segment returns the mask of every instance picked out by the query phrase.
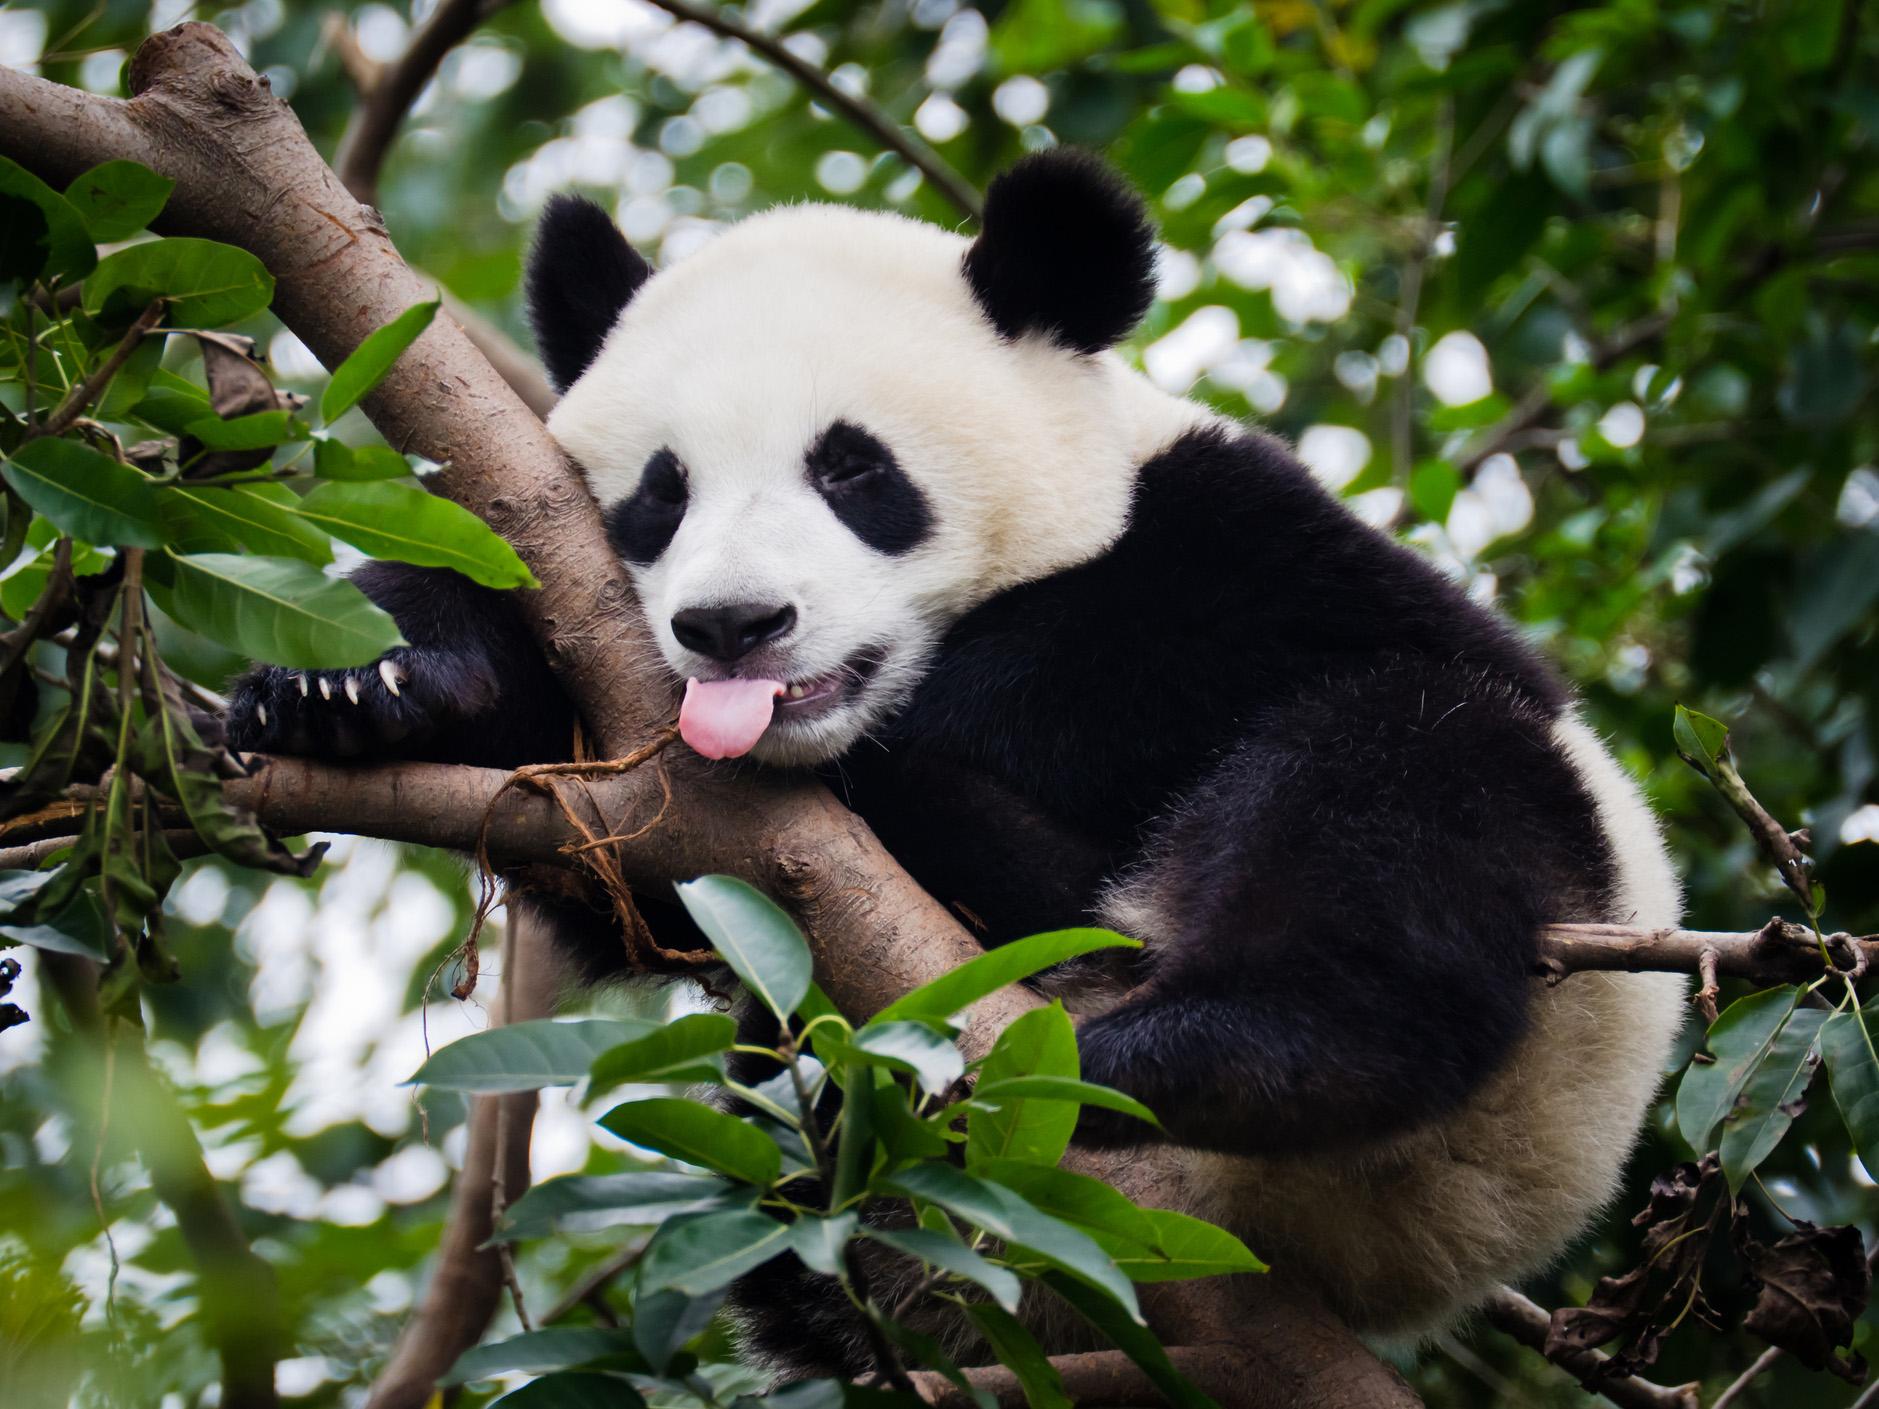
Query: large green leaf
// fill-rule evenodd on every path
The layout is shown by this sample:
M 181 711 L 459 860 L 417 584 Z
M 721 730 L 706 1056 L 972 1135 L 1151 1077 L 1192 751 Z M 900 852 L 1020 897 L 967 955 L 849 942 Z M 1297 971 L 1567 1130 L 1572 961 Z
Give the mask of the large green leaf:
M 1797 989 L 1782 987 L 1760 991 L 1732 1003 L 1709 1030 L 1708 1047 L 1715 1060 L 1710 1063 L 1694 1063 L 1686 1069 L 1676 1092 L 1677 1127 L 1692 1150 L 1700 1155 L 1709 1151 L 1716 1128 L 1734 1107 L 1742 1089 L 1768 1052 L 1796 1009 L 1800 995 Z
M 1828 1070 L 1832 1095 L 1858 1156 L 1868 1173 L 1879 1178 L 1879 999 L 1873 999 L 1865 1007 L 1833 1015 L 1821 1029 L 1820 1044 Z
M 965 1314 L 987 1342 L 999 1362 L 1017 1377 L 1030 1409 L 1070 1409 L 1072 1401 L 1067 1396 L 1059 1373 L 1033 1335 L 1009 1311 L 981 1303 L 971 1303 L 965 1309 Z
M 920 1022 L 906 1021 L 882 1022 L 877 1019 L 858 1031 L 851 1042 L 843 1043 L 832 1037 L 824 1040 L 831 1056 L 842 1061 L 881 1064 L 912 1073 L 923 1090 L 930 1095 L 942 1095 L 963 1075 L 965 1062 L 954 1041 Z
M 435 1051 L 406 1083 L 484 1094 L 572 1084 L 586 1078 L 597 1055 L 654 1029 L 649 1021 L 592 1019 L 575 1021 L 532 1020 L 499 1027 L 462 1037 Z
M 796 925 L 782 909 L 749 884 L 730 876 L 710 875 L 676 886 L 677 893 L 696 923 L 748 990 L 774 1014 L 786 1020 L 804 1000 L 812 978 L 812 963 L 809 949 Z
M 104 257 L 84 283 L 84 308 L 95 317 L 129 319 L 157 297 L 169 300 L 169 322 L 194 328 L 212 328 L 242 320 L 263 311 L 271 300 L 275 281 L 257 257 L 238 247 L 204 239 L 170 238 L 135 245 Z
M 541 1374 L 603 1362 L 621 1369 L 645 1370 L 644 1363 L 628 1331 L 595 1327 L 549 1327 L 471 1349 L 463 1353 L 438 1382 L 447 1387 L 510 1373 Z
M 967 1117 L 967 1164 L 974 1169 L 990 1159 L 1017 1159 L 1055 1166 L 1067 1148 L 1078 1121 L 1078 1106 L 1061 1101 L 1017 1097 L 1000 1101 L 995 1107 L 975 1106 Z M 1006 1027 L 981 1066 L 977 1080 L 984 1086 L 1019 1077 L 1052 1076 L 1076 1079 L 1081 1071 L 1074 1029 L 1060 1002 L 1025 1014 Z
M 0 156 L 0 203 L 0 214 L 10 226 L 31 224 L 30 239 L 0 243 L 6 257 L 0 268 L 0 282 L 63 279 L 69 282 L 88 276 L 97 262 L 94 242 L 81 217 L 65 197 L 13 160 Z M 26 207 L 38 210 L 38 221 L 22 220 Z
M 1114 1301 L 1080 1281 L 1058 1272 L 1045 1272 L 1043 1279 L 1047 1286 L 1136 1363 L 1177 1409 L 1219 1409 L 1213 1400 L 1197 1389 L 1175 1368 L 1157 1337 L 1137 1320 L 1130 1319 Z
M 409 484 L 390 481 L 334 481 L 320 483 L 298 503 L 297 511 L 310 522 L 373 557 L 451 569 L 485 586 L 499 589 L 540 586 L 513 548 L 474 514 L 451 501 Z
M 754 1185 L 769 1186 L 780 1174 L 781 1154 L 774 1141 L 747 1122 L 698 1103 L 676 1098 L 652 1098 L 618 1105 L 600 1118 L 600 1125 L 632 1143 L 684 1162 L 712 1169 Z
M 186 432 L 200 442 L 206 451 L 227 452 L 270 450 L 286 441 L 307 439 L 308 432 L 304 424 L 298 423 L 289 411 L 276 409 L 225 418 L 213 414 L 187 423 Z
M 253 659 L 295 669 L 339 668 L 367 663 L 405 643 L 390 616 L 373 604 L 351 582 L 330 578 L 308 563 L 292 559 L 212 553 L 171 556 L 167 582 L 153 571 L 150 588 L 165 611 L 182 625 Z
M 707 1294 L 789 1249 L 789 1226 L 755 1211 L 734 1211 L 677 1218 L 665 1224 L 654 1237 L 638 1270 L 641 1294 L 670 1288 L 694 1297 Z
M 689 1014 L 599 1055 L 592 1068 L 590 1095 L 598 1094 L 627 1082 L 662 1082 L 713 1081 L 722 1079 L 721 1055 L 737 1040 L 737 1023 L 728 1016 L 712 1013 Z
M 1142 1319 L 1132 1285 L 1108 1254 L 1084 1232 L 1061 1220 L 1046 1214 L 1013 1192 L 942 1163 L 929 1163 L 902 1171 L 886 1181 L 888 1191 L 937 1205 L 960 1219 L 1005 1241 L 1014 1252 L 1028 1252 L 1047 1264 L 1074 1275 L 1113 1298 L 1135 1321 Z
M 368 394 L 389 371 L 399 357 L 430 324 L 440 305 L 436 300 L 412 306 L 384 326 L 369 334 L 334 372 L 321 400 L 321 416 L 329 424 Z
M 704 1332 L 724 1299 L 727 1289 L 721 1287 L 696 1297 L 668 1288 L 649 1292 L 643 1291 L 634 1300 L 632 1332 L 637 1346 L 655 1372 L 663 1374 L 685 1344 Z
M 282 485 L 264 484 L 201 488 L 178 482 L 161 489 L 161 507 L 170 542 L 181 552 L 244 550 L 267 556 L 297 558 L 321 567 L 333 560 L 329 538 L 294 513 L 295 495 Z
M 1114 1187 L 1097 1179 L 1065 1170 L 1017 1160 L 1002 1159 L 987 1161 L 973 1170 L 983 1178 L 1013 1192 L 1045 1212 L 1081 1228 L 1095 1236 L 1119 1239 L 1149 1247 L 1154 1245 L 1154 1226 L 1148 1212 Z
M 679 1215 L 751 1206 L 755 1192 L 728 1184 L 714 1176 L 647 1170 L 605 1175 L 569 1175 L 536 1184 L 506 1209 L 499 1232 L 503 1241 L 538 1238 L 553 1233 L 587 1232 L 606 1227 L 652 1227 Z
M 1149 1108 L 1133 1098 L 1112 1088 L 1063 1076 L 1027 1075 L 980 1082 L 972 1098 L 975 1106 L 991 1107 L 1022 1100 L 1061 1101 L 1077 1105 L 1090 1105 L 1126 1114 L 1158 1128 L 1161 1123 Z
M 864 1235 L 932 1267 L 978 1285 L 1006 1310 L 1016 1312 L 1022 1295 L 1022 1283 L 1016 1274 L 996 1264 L 947 1234 L 925 1229 L 883 1229 L 868 1227 L 862 1230 Z
M 26 502 L 65 533 L 91 544 L 158 549 L 164 542 L 155 484 L 139 471 L 75 441 L 43 437 L 25 444 L 4 463 L 4 479 Z
M 125 240 L 148 226 L 163 209 L 175 183 L 134 161 L 112 160 L 94 167 L 72 180 L 64 195 L 82 220 L 93 242 L 108 243 Z
M 826 1216 L 809 1214 L 799 1215 L 790 1227 L 790 1248 L 804 1264 L 813 1271 L 829 1276 L 838 1276 L 844 1264 L 844 1253 L 849 1240 L 856 1235 L 859 1217 L 852 1211 Z
M 1722 1167 L 1732 1192 L 1739 1193 L 1751 1173 L 1777 1146 L 1790 1127 L 1802 1097 L 1820 1062 L 1819 1031 L 1828 1014 L 1818 1009 L 1800 1008 L 1792 1013 L 1742 1087 L 1733 1109 L 1723 1120 L 1719 1151 Z
M 1035 935 L 993 949 L 901 997 L 877 1015 L 876 1021 L 918 1018 L 947 1018 L 994 992 L 1068 960 L 1108 948 L 1140 948 L 1139 942 L 1105 929 L 1076 928 Z

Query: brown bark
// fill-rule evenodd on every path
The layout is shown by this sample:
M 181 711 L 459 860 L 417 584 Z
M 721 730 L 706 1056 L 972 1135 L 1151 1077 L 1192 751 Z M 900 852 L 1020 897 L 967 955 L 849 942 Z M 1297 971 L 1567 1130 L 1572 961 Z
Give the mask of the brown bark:
M 1576 1379 L 1622 1409 L 1700 1409 L 1697 1384 L 1665 1387 L 1635 1377 L 1607 1378 L 1601 1372 L 1609 1357 L 1595 1350 L 1574 1350 L 1558 1356 L 1556 1363 Z M 1488 1322 L 1524 1345 L 1543 1354 L 1549 1321 L 1548 1312 L 1515 1290 L 1503 1286 L 1481 1310 Z

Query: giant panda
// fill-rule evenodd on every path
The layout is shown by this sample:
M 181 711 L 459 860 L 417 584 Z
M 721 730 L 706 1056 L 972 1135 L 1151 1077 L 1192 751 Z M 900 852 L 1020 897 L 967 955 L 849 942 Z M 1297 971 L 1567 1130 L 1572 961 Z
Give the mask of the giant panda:
M 561 397 L 548 426 L 585 474 L 675 683 L 687 680 L 683 737 L 718 766 L 818 770 L 923 885 L 989 946 L 1071 924 L 1105 924 L 1144 942 L 1131 960 L 1069 976 L 1084 1076 L 1135 1095 L 1161 1115 L 1166 1137 L 1122 1116 L 1091 1111 L 1076 1138 L 1101 1147 L 1168 1139 L 1182 1149 L 1181 1206 L 1236 1231 L 1366 1333 L 1412 1337 L 1547 1264 L 1612 1197 L 1685 1009 L 1678 977 L 1587 973 L 1550 988 L 1533 979 L 1537 937 L 1549 921 L 1674 925 L 1679 889 L 1646 804 L 1579 715 L 1570 689 L 1519 635 L 1420 556 L 1357 520 L 1274 438 L 1155 387 L 1113 350 L 1151 304 L 1155 235 L 1137 196 L 1095 157 L 1059 149 L 1024 159 L 992 184 L 976 239 L 888 213 L 806 204 L 753 216 L 656 274 L 593 203 L 562 196 L 546 207 L 526 272 L 531 323 Z M 410 640 L 376 668 L 309 677 L 261 667 L 232 692 L 231 739 L 244 750 L 512 764 L 567 757 L 572 717 L 509 599 L 440 571 L 372 563 L 356 577 Z M 779 1325 L 752 1324 L 756 1350 L 808 1373 L 851 1370 L 844 1341 L 788 1305 Z M 657 929 L 682 913 L 650 902 Z

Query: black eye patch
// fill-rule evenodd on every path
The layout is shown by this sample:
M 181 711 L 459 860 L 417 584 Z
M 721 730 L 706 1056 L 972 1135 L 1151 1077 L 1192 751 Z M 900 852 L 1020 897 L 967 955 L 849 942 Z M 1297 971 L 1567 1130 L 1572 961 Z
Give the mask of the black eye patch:
M 923 493 L 902 471 L 890 450 L 879 439 L 849 422 L 839 420 L 831 424 L 810 447 L 805 458 L 806 474 L 839 520 L 867 546 L 886 555 L 904 554 L 919 545 L 932 532 L 932 515 Z
M 679 460 L 669 448 L 662 448 L 649 458 L 635 492 L 613 505 L 604 516 L 610 544 L 623 560 L 642 567 L 656 560 L 669 544 L 683 519 L 688 499 L 687 483 Z

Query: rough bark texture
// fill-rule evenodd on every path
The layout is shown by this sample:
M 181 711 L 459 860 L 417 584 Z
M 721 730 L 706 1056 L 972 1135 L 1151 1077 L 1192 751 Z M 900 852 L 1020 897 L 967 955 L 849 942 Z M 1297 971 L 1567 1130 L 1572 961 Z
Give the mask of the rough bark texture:
M 292 113 L 211 26 L 191 22 L 151 37 L 132 60 L 130 101 L 104 99 L 0 69 L 0 150 L 60 185 L 102 159 L 129 157 L 177 183 L 159 229 L 238 243 L 261 258 L 278 279 L 274 311 L 330 367 L 367 334 L 432 293 L 400 259 L 377 213 L 352 197 L 314 151 Z M 510 541 L 545 586 L 525 599 L 529 619 L 590 725 L 601 756 L 625 755 L 672 714 L 673 695 L 662 674 L 642 667 L 650 653 L 622 571 L 608 548 L 590 496 L 538 421 L 452 320 L 439 317 L 367 400 L 364 409 L 391 445 L 449 465 L 444 488 Z M 696 848 L 680 859 L 677 835 L 657 845 L 677 876 L 719 869 L 758 878 L 798 914 L 815 947 L 818 975 L 848 1012 L 861 1017 L 977 950 L 962 929 L 899 869 L 860 823 L 818 789 L 732 786 L 675 767 L 674 811 Z M 1246 1317 L 1226 1292 L 1210 1284 L 1158 1302 L 1151 1320 L 1168 1344 L 1234 1344 L 1232 1383 L 1202 1383 L 1228 1409 L 1411 1405 L 1416 1397 L 1347 1331 L 1312 1308 L 1277 1297 Z M 1152 1159 L 1127 1170 L 1121 1187 L 1137 1198 L 1155 1202 L 1159 1176 Z M 982 1041 L 1023 999 L 990 1002 L 974 1026 Z

